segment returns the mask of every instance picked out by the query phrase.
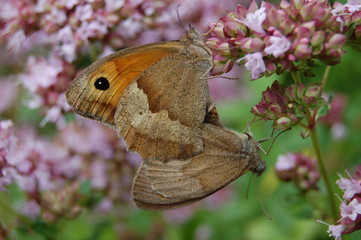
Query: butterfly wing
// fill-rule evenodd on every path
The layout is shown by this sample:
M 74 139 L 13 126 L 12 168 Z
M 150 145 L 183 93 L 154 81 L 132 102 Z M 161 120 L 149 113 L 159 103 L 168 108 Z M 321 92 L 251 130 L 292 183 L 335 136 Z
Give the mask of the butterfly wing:
M 175 208 L 183 206 L 199 200 L 219 190 L 245 173 L 250 170 L 255 171 L 260 166 L 264 166 L 264 162 L 260 158 L 256 145 L 250 149 L 248 145 L 254 145 L 253 139 L 250 140 L 247 135 L 236 134 L 223 128 L 218 127 L 207 124 L 204 124 L 203 133 L 203 140 L 205 145 L 204 152 L 187 160 L 171 160 L 165 163 L 161 161 L 157 160 L 148 161 L 144 160 L 138 171 L 133 183 L 132 192 L 136 205 L 141 208 L 151 210 L 163 210 Z
M 137 151 L 144 159 L 156 158 L 162 160 L 174 158 L 185 159 L 202 151 L 203 146 L 201 136 L 200 126 L 206 115 L 209 93 L 207 81 L 201 78 L 209 73 L 211 65 L 211 57 L 209 49 L 197 41 L 188 39 L 187 40 L 145 45 L 140 47 L 132 48 L 112 54 L 90 66 L 73 81 L 66 94 L 68 102 L 76 112 L 84 116 L 98 120 L 115 129 L 125 140 L 130 150 Z M 100 79 L 106 79 L 109 83 L 109 87 L 105 90 L 96 88 L 95 84 Z

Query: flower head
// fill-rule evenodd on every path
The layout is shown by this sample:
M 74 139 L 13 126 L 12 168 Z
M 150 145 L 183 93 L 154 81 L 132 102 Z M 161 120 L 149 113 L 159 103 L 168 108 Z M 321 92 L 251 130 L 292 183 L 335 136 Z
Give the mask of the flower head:
M 267 121 L 268 120 L 273 120 L 273 124 L 272 127 L 278 130 L 284 130 L 297 125 L 300 121 L 306 117 L 306 108 L 311 109 L 318 109 L 328 104 L 322 97 L 322 87 L 317 84 L 303 85 L 305 84 L 293 84 L 286 88 L 277 81 L 275 81 L 272 86 L 262 93 L 262 100 L 257 105 L 252 108 L 251 112 L 256 116 Z
M 239 4 L 234 12 L 230 12 L 218 21 L 209 25 L 209 33 L 210 37 L 207 41 L 207 45 L 213 50 L 214 56 L 221 55 L 226 58 L 224 62 L 228 60 L 236 61 L 251 53 L 259 53 L 265 66 L 274 66 L 267 68 L 267 74 L 280 73 L 285 70 L 300 71 L 309 71 L 312 67 L 312 60 L 319 60 L 328 65 L 337 65 L 345 52 L 344 46 L 348 44 L 356 46 L 361 40 L 361 36 L 358 31 L 360 10 L 359 3 L 351 1 L 344 5 L 336 4 L 332 7 L 328 1 L 310 1 L 303 0 L 287 2 L 282 0 L 278 7 L 266 2 L 262 2 L 260 8 L 253 0 L 248 10 Z M 256 74 L 254 68 L 245 67 L 252 72 L 252 79 L 261 77 L 260 70 Z M 339 30 L 340 20 L 345 29 Z M 345 34 L 346 27 L 351 33 Z M 222 42 L 222 52 L 219 46 Z M 227 72 L 231 69 L 223 69 Z M 225 49 L 226 45 L 229 50 Z M 356 26 L 352 28 L 352 24 Z
M 275 166 L 276 171 L 277 175 L 281 180 L 286 181 L 291 181 L 295 183 L 302 191 L 305 191 L 313 189 L 317 189 L 316 185 L 319 179 L 319 173 L 316 168 L 315 159 L 311 158 L 299 153 L 287 153 L 289 154 L 279 156 Z
M 360 173 L 361 169 L 361 165 L 359 165 L 357 170 L 354 176 L 349 175 L 348 179 L 341 176 L 340 175 L 340 179 L 336 182 L 344 193 L 342 201 L 340 205 L 340 212 L 341 218 L 337 221 L 338 225 L 329 225 L 329 234 L 337 239 L 341 239 L 342 234 L 348 234 L 360 229 L 361 229 L 361 177 Z

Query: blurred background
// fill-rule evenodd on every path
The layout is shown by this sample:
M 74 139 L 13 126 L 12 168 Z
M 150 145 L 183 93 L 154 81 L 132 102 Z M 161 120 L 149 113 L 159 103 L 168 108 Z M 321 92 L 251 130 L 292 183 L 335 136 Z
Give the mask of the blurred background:
M 72 79 L 85 67 L 100 57 L 122 48 L 148 43 L 180 38 L 189 23 L 204 34 L 209 23 L 215 22 L 238 4 L 248 6 L 249 1 L 186 0 L 182 1 L 132 0 L 114 1 L 108 0 L 40 0 L 36 1 L 16 0 L 0 0 L 0 97 L 0 239 L 38 240 L 49 239 L 96 240 L 124 239 L 129 240 L 182 239 L 211 240 L 221 239 L 264 240 L 282 239 L 307 240 L 329 239 L 326 225 L 316 222 L 317 218 L 327 222 L 328 203 L 322 180 L 317 185 L 317 190 L 302 192 L 292 183 L 281 182 L 273 170 L 278 156 L 293 152 L 300 152 L 310 157 L 314 156 L 310 139 L 302 139 L 298 127 L 281 135 L 276 141 L 268 156 L 263 157 L 267 164 L 267 170 L 259 178 L 248 173 L 218 192 L 195 204 L 179 209 L 163 212 L 151 212 L 137 209 L 131 199 L 130 190 L 132 179 L 141 160 L 137 154 L 125 152 L 124 142 L 116 136 L 115 132 L 99 123 L 76 116 L 65 102 L 64 93 Z M 318 130 L 322 151 L 335 193 L 342 195 L 335 183 L 340 174 L 347 177 L 346 169 L 352 174 L 360 162 L 361 148 L 361 113 L 360 54 L 350 49 L 346 49 L 347 53 L 342 59 L 342 63 L 332 68 L 325 92 L 334 96 L 335 108 L 319 123 Z M 263 91 L 276 80 L 289 85 L 294 80 L 287 74 L 251 81 L 249 75 L 242 67 L 235 67 L 227 76 L 241 78 L 237 81 L 219 78 L 209 80 L 211 94 L 217 105 L 222 123 L 227 127 L 243 132 L 248 122 L 252 120 L 251 108 L 259 102 Z M 268 138 L 271 133 L 271 124 L 260 121 L 252 124 L 251 130 L 255 139 Z M 326 66 L 320 65 L 315 67 L 315 77 L 304 79 L 305 83 L 318 82 Z M 355 232 L 344 239 L 361 239 L 361 233 Z M 269 140 L 261 145 L 267 150 L 271 144 Z

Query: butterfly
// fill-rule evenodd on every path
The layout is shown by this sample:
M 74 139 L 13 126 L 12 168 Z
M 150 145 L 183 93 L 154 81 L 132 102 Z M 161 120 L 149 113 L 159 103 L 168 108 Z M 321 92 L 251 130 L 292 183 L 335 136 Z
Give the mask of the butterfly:
M 203 146 L 200 127 L 206 115 L 206 110 L 211 104 L 207 80 L 204 76 L 208 74 L 212 66 L 212 56 L 208 47 L 200 40 L 197 32 L 192 27 L 187 33 L 184 38 L 178 41 L 171 41 L 140 46 L 119 51 L 97 61 L 82 72 L 71 84 L 66 93 L 67 102 L 73 107 L 74 111 L 83 116 L 100 121 L 116 130 L 118 134 L 124 138 L 129 149 L 138 152 L 142 158 L 166 160 L 171 159 L 186 159 L 202 152 Z
M 149 210 L 164 210 L 180 207 L 199 200 L 220 189 L 250 170 L 258 174 L 264 172 L 265 164 L 260 156 L 257 144 L 249 135 L 232 131 L 223 127 L 219 120 L 217 111 L 209 95 L 207 77 L 212 67 L 212 55 L 210 50 L 200 39 L 198 32 L 191 27 L 181 40 L 150 44 L 121 50 L 97 61 L 84 70 L 71 84 L 66 93 L 67 100 L 76 113 L 101 122 L 117 131 L 118 135 L 124 138 L 129 150 L 138 152 L 143 160 L 133 181 L 132 192 L 136 205 L 141 208 Z

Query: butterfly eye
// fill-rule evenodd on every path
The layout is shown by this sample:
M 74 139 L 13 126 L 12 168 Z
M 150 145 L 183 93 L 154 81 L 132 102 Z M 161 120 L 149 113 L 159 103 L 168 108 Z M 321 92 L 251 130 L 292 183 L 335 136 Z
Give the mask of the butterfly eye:
M 103 91 L 108 89 L 110 86 L 109 82 L 106 78 L 102 77 L 99 77 L 95 82 L 94 84 L 95 88 L 99 90 L 103 90 Z

